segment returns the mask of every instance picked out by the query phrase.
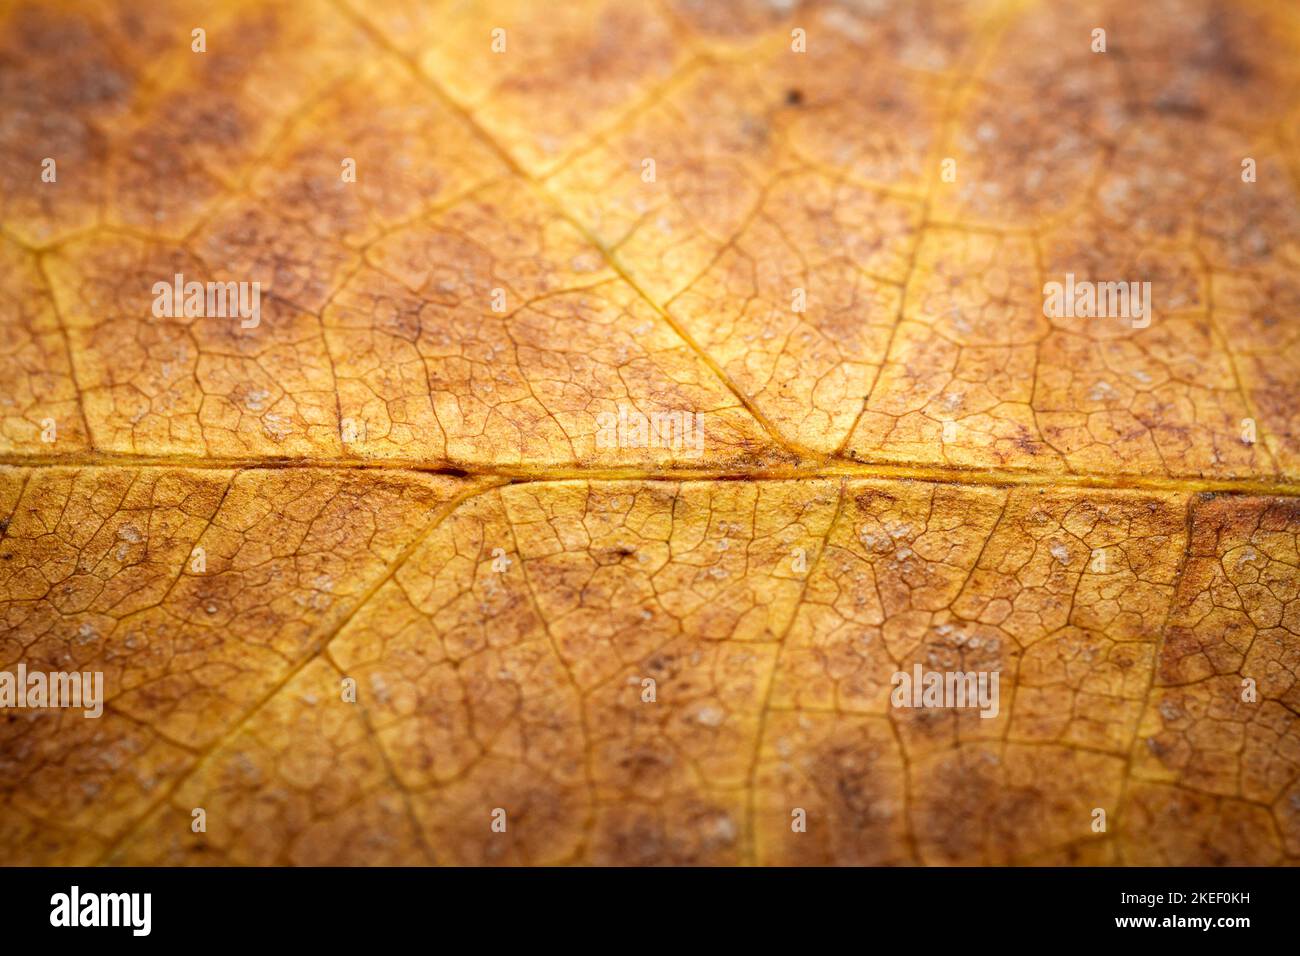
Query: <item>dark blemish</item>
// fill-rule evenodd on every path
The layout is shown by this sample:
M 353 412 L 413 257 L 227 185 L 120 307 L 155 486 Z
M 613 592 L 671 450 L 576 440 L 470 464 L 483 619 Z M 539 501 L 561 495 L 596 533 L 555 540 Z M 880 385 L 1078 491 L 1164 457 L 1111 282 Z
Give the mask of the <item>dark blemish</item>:
M 888 503 L 896 501 L 895 497 L 887 492 L 876 489 L 871 489 L 856 495 L 854 499 L 855 504 L 860 510 L 867 511 L 876 501 L 882 501 Z
M 796 107 L 803 105 L 804 101 L 804 96 L 801 90 L 794 88 L 789 88 L 785 94 L 785 101 L 786 105 Z
M 673 658 L 663 655 L 655 655 L 646 661 L 646 668 L 649 672 L 656 673 L 666 673 L 671 671 L 674 662 Z
M 1246 60 L 1235 57 L 1229 57 L 1223 67 L 1232 79 L 1238 82 L 1244 82 L 1253 78 L 1255 72 L 1253 66 Z
M 1195 103 L 1170 99 L 1165 100 L 1157 100 L 1154 104 L 1154 109 L 1158 114 L 1192 119 L 1204 119 L 1207 114 L 1204 107 Z
M 1146 744 L 1148 749 L 1155 757 L 1163 762 L 1169 752 L 1169 748 L 1163 743 L 1153 737 L 1146 740 Z

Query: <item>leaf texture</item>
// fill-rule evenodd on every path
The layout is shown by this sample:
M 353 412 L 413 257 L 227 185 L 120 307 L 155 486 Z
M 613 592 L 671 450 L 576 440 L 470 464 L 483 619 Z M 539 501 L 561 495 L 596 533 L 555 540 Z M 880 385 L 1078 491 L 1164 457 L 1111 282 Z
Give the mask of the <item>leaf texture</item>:
M 56 709 L 0 710 L 0 859 L 15 864 L 1213 864 L 1291 864 L 1300 858 L 1300 19 L 1285 3 L 935 1 L 878 3 L 322 0 L 80 4 L 0 2 L 0 635 L 0 669 L 104 674 L 103 717 Z M 1150 325 L 1047 315 L 1043 288 L 1066 279 L 1151 282 Z M 917 671 L 998 673 L 997 714 L 891 703 L 895 675 Z M 155 285 L 176 277 L 260 285 L 261 321 L 157 312 Z M 607 440 L 611 419 L 699 423 L 693 441 Z

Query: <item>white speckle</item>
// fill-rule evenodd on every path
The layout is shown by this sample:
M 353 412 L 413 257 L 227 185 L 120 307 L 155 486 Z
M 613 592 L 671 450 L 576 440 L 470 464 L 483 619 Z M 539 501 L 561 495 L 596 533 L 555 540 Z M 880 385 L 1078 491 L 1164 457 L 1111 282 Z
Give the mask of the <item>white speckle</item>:
M 893 539 L 898 540 L 905 537 L 910 537 L 915 533 L 909 524 L 900 522 L 895 522 L 887 529 L 889 534 Z
M 271 414 L 265 416 L 262 420 L 263 430 L 268 436 L 277 441 L 282 441 L 292 433 L 292 425 L 283 416 Z
M 859 539 L 868 551 L 872 551 L 877 550 L 877 546 L 882 540 L 875 534 L 865 529 L 859 533 Z
M 721 709 L 715 707 L 707 706 L 699 709 L 695 716 L 697 722 L 706 726 L 713 727 L 719 726 L 723 722 L 725 715 Z
M 1097 381 L 1087 395 L 1090 401 L 1103 401 L 1116 394 L 1116 390 L 1108 383 L 1104 381 Z
M 1070 558 L 1070 554 L 1065 545 L 1058 541 L 1054 540 L 1049 544 L 1049 550 L 1051 554 L 1057 561 L 1063 565 L 1068 565 Z
M 870 35 L 864 26 L 848 12 L 840 8 L 832 7 L 823 12 L 820 18 L 823 25 L 832 31 L 840 34 L 851 40 L 862 42 Z M 784 11 L 778 4 L 780 0 L 773 4 L 778 9 Z
M 734 842 L 738 832 L 736 825 L 729 815 L 722 814 L 714 818 L 710 828 L 712 837 L 725 842 Z

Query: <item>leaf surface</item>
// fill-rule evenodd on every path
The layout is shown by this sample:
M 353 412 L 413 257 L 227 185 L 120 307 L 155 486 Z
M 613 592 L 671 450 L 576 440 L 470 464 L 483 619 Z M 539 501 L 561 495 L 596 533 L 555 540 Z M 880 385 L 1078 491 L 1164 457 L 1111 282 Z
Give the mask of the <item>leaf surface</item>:
M 734 3 L 226 2 L 0 5 L 0 668 L 104 673 L 107 703 L 99 720 L 68 710 L 7 710 L 0 718 L 0 856 L 18 864 L 1284 864 L 1300 858 L 1300 178 L 1300 19 L 1286 4 L 945 2 Z M 1066 279 L 1151 282 L 1151 325 L 1046 315 L 1043 287 Z M 999 674 L 999 712 L 892 706 L 893 677 L 916 670 Z M 154 283 L 259 282 L 261 321 L 155 313 Z M 627 416 L 701 423 L 700 442 L 609 441 L 606 421 Z

